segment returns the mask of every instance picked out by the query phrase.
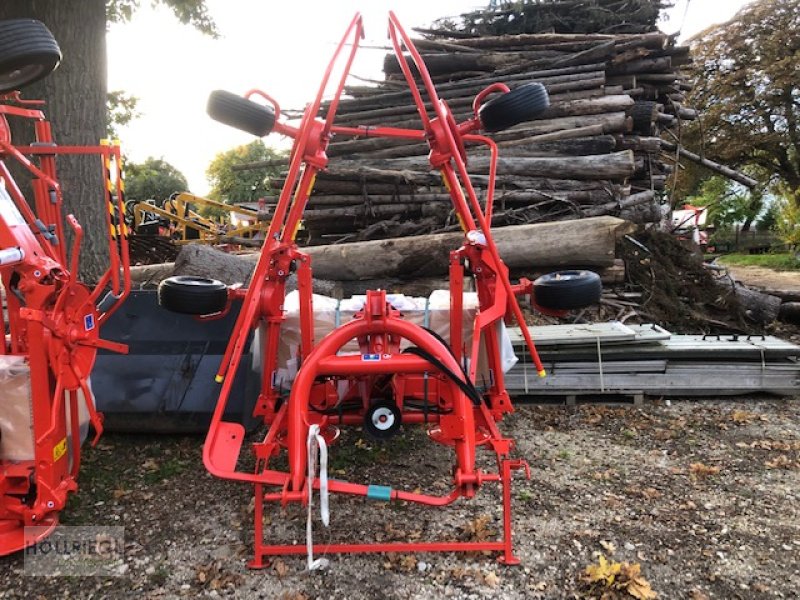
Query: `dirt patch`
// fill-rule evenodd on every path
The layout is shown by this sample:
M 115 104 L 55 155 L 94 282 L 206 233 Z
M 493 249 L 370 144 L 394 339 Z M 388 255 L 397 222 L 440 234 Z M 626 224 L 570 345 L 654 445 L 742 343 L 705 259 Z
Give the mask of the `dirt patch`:
M 752 266 L 737 266 L 725 265 L 725 267 L 733 277 L 736 280 L 751 287 L 759 288 L 769 290 L 782 290 L 794 293 L 800 294 L 800 271 L 778 271 L 764 267 Z
M 118 579 L 24 578 L 21 555 L 0 559 L 0 598 L 104 597 L 171 598 L 176 597 L 311 598 L 571 598 L 581 594 L 580 573 L 602 553 L 614 560 L 640 563 L 645 577 L 662 598 L 791 598 L 800 590 L 800 414 L 797 399 L 784 401 L 680 402 L 651 404 L 641 409 L 584 406 L 579 408 L 523 406 L 501 426 L 517 440 L 517 453 L 529 460 L 533 469 L 532 481 L 517 480 L 514 491 L 516 547 L 523 566 L 501 568 L 492 557 L 449 554 L 332 556 L 328 571 L 307 574 L 304 557 L 281 558 L 265 571 L 247 570 L 252 528 L 251 489 L 209 477 L 200 463 L 201 438 L 107 435 L 96 450 L 88 450 L 80 478 L 81 490 L 63 514 L 67 524 L 125 525 L 128 570 Z M 448 510 L 332 498 L 332 529 L 314 528 L 318 541 L 490 536 L 499 526 L 498 491 L 489 484 L 471 501 L 461 501 Z M 452 458 L 448 450 L 434 445 L 418 429 L 383 446 L 375 446 L 353 429 L 332 452 L 336 477 L 360 476 L 362 480 L 412 489 L 440 490 L 447 487 Z M 303 543 L 305 512 L 294 508 L 283 514 L 273 508 L 267 519 L 269 534 Z

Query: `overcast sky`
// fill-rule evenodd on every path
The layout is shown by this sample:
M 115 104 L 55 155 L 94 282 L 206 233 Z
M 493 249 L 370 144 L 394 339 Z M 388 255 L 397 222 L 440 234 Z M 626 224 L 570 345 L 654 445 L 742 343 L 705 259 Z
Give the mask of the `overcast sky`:
M 153 8 L 145 1 L 131 23 L 112 26 L 108 36 L 109 56 L 109 90 L 121 89 L 140 98 L 139 109 L 143 116 L 121 131 L 123 151 L 137 163 L 149 156 L 162 157 L 186 174 L 192 192 L 203 195 L 209 190 L 204 171 L 216 153 L 251 141 L 253 137 L 212 121 L 204 112 L 209 92 L 218 88 L 240 93 L 258 87 L 276 98 L 283 108 L 299 108 L 312 99 L 331 53 L 357 9 L 364 14 L 366 33 L 365 45 L 386 45 L 386 14 L 392 8 L 406 28 L 425 25 L 439 17 L 452 15 L 486 5 L 486 1 L 462 0 L 337 0 L 333 2 L 266 2 L 262 0 L 207 0 L 209 11 L 217 23 L 222 38 L 214 40 L 178 23 L 166 8 Z M 728 20 L 748 0 L 678 0 L 661 29 L 669 34 L 680 30 L 684 39 L 713 24 Z M 361 49 L 353 74 L 380 80 L 384 50 Z M 284 148 L 288 142 L 273 135 L 266 138 L 266 144 Z

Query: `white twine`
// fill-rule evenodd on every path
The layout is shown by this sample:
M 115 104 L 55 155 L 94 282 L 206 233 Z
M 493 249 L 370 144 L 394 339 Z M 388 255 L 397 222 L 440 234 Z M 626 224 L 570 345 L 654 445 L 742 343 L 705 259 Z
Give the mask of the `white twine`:
M 317 467 L 317 454 L 319 454 L 320 505 L 321 521 L 326 528 L 329 524 L 329 499 L 327 466 L 328 460 L 328 455 L 326 442 L 320 433 L 319 425 L 313 424 L 309 429 L 307 440 L 308 473 L 307 477 L 308 501 L 306 532 L 307 558 L 307 567 L 309 571 L 326 569 L 329 564 L 328 558 L 313 559 L 313 530 L 312 523 L 313 501 L 313 484 Z

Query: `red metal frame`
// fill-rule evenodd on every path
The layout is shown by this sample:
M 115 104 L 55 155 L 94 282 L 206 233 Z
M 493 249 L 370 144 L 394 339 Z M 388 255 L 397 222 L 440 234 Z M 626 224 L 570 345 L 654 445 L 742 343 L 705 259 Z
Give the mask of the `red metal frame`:
M 0 354 L 25 357 L 30 370 L 34 459 L 18 462 L 0 460 L 0 555 L 13 553 L 46 536 L 58 523 L 58 514 L 65 506 L 69 493 L 76 491 L 81 452 L 79 427 L 78 392 L 82 392 L 97 441 L 102 432 L 102 416 L 95 409 L 87 381 L 99 348 L 125 353 L 128 347 L 100 339 L 98 330 L 130 292 L 128 240 L 124 219 L 124 186 L 122 176 L 122 159 L 119 144 L 102 141 L 98 146 L 58 146 L 54 142 L 50 125 L 38 106 L 41 102 L 24 100 L 16 93 L 0 95 L 0 183 L 8 194 L 0 193 L 0 252 L 19 250 L 16 259 L 0 264 L 0 271 L 7 304 L 7 324 L 0 318 L 4 333 Z M 102 158 L 104 212 L 109 243 L 109 267 L 92 288 L 77 280 L 83 229 L 72 215 L 62 216 L 62 190 L 56 175 L 56 157 L 60 155 L 93 155 Z M 25 147 L 12 144 L 8 117 L 32 122 L 36 143 Z M 5 166 L 11 160 L 30 174 L 34 200 L 31 206 Z M 49 527 L 37 539 L 25 535 L 25 526 Z M 64 220 L 73 232 L 72 249 L 67 253 Z
M 493 141 L 481 135 L 478 110 L 489 94 L 509 91 L 503 84 L 492 85 L 476 97 L 473 118 L 458 124 L 446 103 L 439 99 L 424 62 L 393 13 L 389 14 L 389 36 L 423 123 L 420 130 L 385 127 L 344 127 L 333 124 L 344 85 L 363 32 L 361 15 L 355 15 L 327 67 L 320 89 L 296 128 L 280 121 L 280 105 L 265 93 L 252 89 L 246 96 L 260 96 L 276 109 L 275 131 L 294 138 L 288 174 L 248 290 L 233 291 L 230 298 L 244 302 L 216 379 L 222 388 L 203 450 L 204 464 L 214 476 L 255 485 L 254 568 L 265 567 L 267 555 L 305 553 L 306 547 L 265 543 L 262 519 L 265 501 L 307 503 L 319 479 L 308 489 L 306 442 L 310 425 L 317 424 L 329 440 L 336 439 L 336 426 L 362 422 L 378 381 L 391 378 L 391 391 L 405 424 L 428 423 L 431 439 L 454 448 L 456 459 L 452 491 L 444 497 L 330 480 L 330 492 L 445 507 L 460 497 L 472 497 L 486 481 L 502 485 L 503 535 L 497 542 L 437 542 L 316 545 L 316 552 L 499 551 L 504 564 L 518 564 L 511 545 L 511 482 L 514 469 L 531 476 L 527 462 L 509 457 L 514 442 L 501 434 L 495 422 L 514 409 L 505 388 L 496 325 L 507 316 L 518 321 L 539 374 L 545 375 L 515 295 L 531 292 L 525 282 L 514 286 L 492 238 L 490 227 L 498 150 Z M 365 306 L 354 320 L 337 328 L 318 343 L 314 339 L 310 257 L 297 248 L 294 239 L 317 173 L 328 165 L 325 149 L 333 135 L 402 138 L 429 142 L 431 167 L 440 170 L 465 234 L 464 244 L 450 254 L 450 348 L 424 328 L 406 321 L 387 303 L 384 291 L 368 291 Z M 251 331 L 262 325 L 263 382 L 254 415 L 262 417 L 269 430 L 263 440 L 252 445 L 257 464 L 253 473 L 236 469 L 246 432 L 241 424 L 222 421 L 236 371 Z M 297 270 L 301 325 L 300 367 L 287 400 L 273 385 L 287 276 Z M 478 200 L 466 168 L 465 142 L 485 144 L 491 152 L 490 182 L 483 208 Z M 475 280 L 480 308 L 474 322 L 471 346 L 463 348 L 462 299 L 465 268 Z M 463 386 L 475 390 L 481 342 L 485 345 L 490 381 L 475 403 Z M 317 118 L 323 97 L 341 57 L 344 63 L 324 120 Z M 476 467 L 475 455 L 480 446 L 495 452 L 498 470 L 486 473 Z M 407 405 L 407 400 L 428 400 L 432 393 L 442 410 L 432 414 Z M 289 468 L 286 472 L 269 468 L 270 461 L 285 447 L 288 451 Z M 354 356 L 339 356 L 340 347 L 357 338 L 362 354 Z M 398 351 L 401 338 L 411 341 L 422 353 L 409 354 Z M 333 381 L 350 381 L 350 391 L 340 400 Z M 346 400 L 361 404 L 356 410 L 335 412 L 337 404 Z M 412 71 L 412 63 L 434 112 L 429 113 Z M 455 383 L 453 374 L 465 385 Z

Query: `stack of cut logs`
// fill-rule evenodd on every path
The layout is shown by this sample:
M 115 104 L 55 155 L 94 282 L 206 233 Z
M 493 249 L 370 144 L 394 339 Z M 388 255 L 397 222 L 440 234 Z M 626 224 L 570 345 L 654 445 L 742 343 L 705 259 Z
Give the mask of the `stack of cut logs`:
M 500 226 L 613 214 L 638 223 L 655 222 L 662 218 L 659 197 L 673 171 L 675 152 L 666 152 L 661 135 L 667 132 L 679 140 L 681 119 L 694 119 L 697 113 L 681 104 L 689 87 L 679 69 L 690 61 L 688 47 L 675 45 L 674 38 L 658 32 L 635 34 L 532 34 L 453 38 L 452 31 L 417 30 L 427 37 L 416 42 L 441 94 L 460 121 L 470 117 L 474 95 L 490 84 L 500 80 L 512 88 L 534 80 L 542 83 L 549 91 L 551 106 L 538 118 L 492 136 L 500 148 L 500 163 L 493 224 Z M 319 177 L 304 220 L 311 245 L 432 233 L 455 229 L 450 200 L 437 175 L 429 171 L 426 144 L 376 138 L 334 140 L 329 149 L 330 169 Z M 419 118 L 393 54 L 385 59 L 386 80 L 375 86 L 348 86 L 336 120 L 343 125 L 379 125 L 420 128 Z M 469 169 L 481 199 L 485 193 L 489 161 L 483 146 L 469 147 Z

